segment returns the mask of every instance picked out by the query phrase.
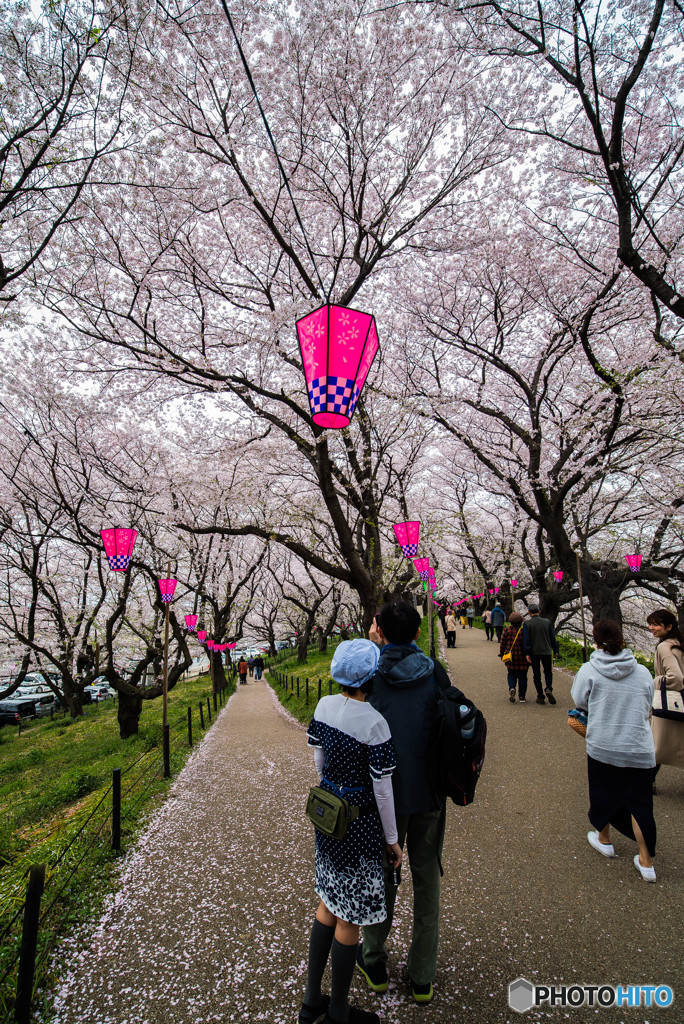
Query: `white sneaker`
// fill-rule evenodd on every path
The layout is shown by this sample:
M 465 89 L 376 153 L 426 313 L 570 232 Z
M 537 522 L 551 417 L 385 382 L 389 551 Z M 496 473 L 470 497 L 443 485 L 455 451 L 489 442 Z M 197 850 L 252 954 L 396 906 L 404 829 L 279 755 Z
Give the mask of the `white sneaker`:
M 653 867 L 645 867 L 640 863 L 639 854 L 634 856 L 634 864 L 644 880 L 648 882 L 656 882 L 656 875 Z
M 616 855 L 612 844 L 603 844 L 599 838 L 598 832 L 594 831 L 589 831 L 587 834 L 587 839 L 591 846 L 605 857 L 610 858 L 614 858 Z

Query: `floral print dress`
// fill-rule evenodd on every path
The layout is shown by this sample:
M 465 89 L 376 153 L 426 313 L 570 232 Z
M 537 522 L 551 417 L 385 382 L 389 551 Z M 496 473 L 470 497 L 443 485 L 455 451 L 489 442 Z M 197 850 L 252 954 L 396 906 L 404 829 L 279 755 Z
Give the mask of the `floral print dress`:
M 321 698 L 307 732 L 309 746 L 323 748 L 324 762 L 322 786 L 362 808 L 375 804 L 372 781 L 391 775 L 396 765 L 389 727 L 384 717 L 369 704 L 340 694 Z M 364 814 L 351 823 L 344 838 L 337 840 L 315 831 L 316 852 L 315 889 L 317 894 L 333 915 L 349 923 L 363 925 L 381 922 L 386 918 L 383 866 L 384 839 L 379 813 Z

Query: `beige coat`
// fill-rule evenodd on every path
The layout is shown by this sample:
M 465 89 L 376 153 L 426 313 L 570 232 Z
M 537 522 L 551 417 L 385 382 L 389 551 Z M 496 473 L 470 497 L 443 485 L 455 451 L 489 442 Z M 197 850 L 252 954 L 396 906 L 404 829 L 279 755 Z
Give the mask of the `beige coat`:
M 684 724 L 672 720 L 652 718 L 652 727 L 655 745 L 656 764 L 665 764 L 684 768 Z M 674 640 L 663 640 L 657 646 L 654 659 L 655 679 L 655 688 L 657 693 L 665 677 L 667 690 L 681 691 L 684 687 L 684 652 L 678 649 L 673 649 Z
M 452 611 L 446 618 L 446 628 L 447 632 L 451 631 L 455 631 L 457 627 L 457 622 L 455 614 Z

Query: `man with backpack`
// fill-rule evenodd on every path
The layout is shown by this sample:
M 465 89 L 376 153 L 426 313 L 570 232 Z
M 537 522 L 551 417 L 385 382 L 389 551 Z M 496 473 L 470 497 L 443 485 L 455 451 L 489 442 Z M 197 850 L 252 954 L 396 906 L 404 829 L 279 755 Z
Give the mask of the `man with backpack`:
M 506 618 L 505 613 L 500 605 L 498 600 L 491 612 L 491 616 L 490 619 L 491 625 L 496 632 L 497 641 L 501 642 L 501 639 Z
M 407 845 L 414 891 L 414 919 L 408 967 L 413 997 L 419 1005 L 432 1000 L 438 948 L 441 859 L 446 815 L 445 798 L 435 794 L 430 775 L 430 743 L 437 715 L 438 689 L 447 690 L 451 684 L 443 667 L 424 655 L 415 644 L 422 621 L 419 614 L 409 603 L 397 601 L 382 607 L 369 638 L 383 646 L 369 701 L 389 723 L 397 763 L 393 784 L 399 845 Z M 385 863 L 385 892 L 388 917 L 382 923 L 363 927 L 364 941 L 359 951 L 357 963 L 369 986 L 377 994 L 388 990 L 387 954 L 385 944 L 391 927 L 397 890 L 391 864 Z

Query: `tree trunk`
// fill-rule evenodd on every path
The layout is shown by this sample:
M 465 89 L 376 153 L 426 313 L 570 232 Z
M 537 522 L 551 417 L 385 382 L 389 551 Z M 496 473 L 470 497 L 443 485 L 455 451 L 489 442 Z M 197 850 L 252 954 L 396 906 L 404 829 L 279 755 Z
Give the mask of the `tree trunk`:
M 592 622 L 608 619 L 612 619 L 622 626 L 622 613 L 620 603 L 620 592 L 609 587 L 601 580 L 585 579 L 583 573 L 583 588 L 591 609 Z M 587 622 L 587 632 L 591 637 L 591 623 Z
M 118 720 L 121 739 L 125 739 L 138 734 L 140 716 L 142 711 L 142 706 L 143 702 L 141 697 L 129 695 L 119 692 L 118 699 Z
M 220 652 L 210 652 L 210 657 L 212 660 L 213 693 L 218 693 L 226 684 L 226 678 L 223 657 Z
M 325 653 L 327 650 L 327 642 L 328 638 L 325 634 L 321 633 L 318 638 L 318 651 L 321 653 Z

